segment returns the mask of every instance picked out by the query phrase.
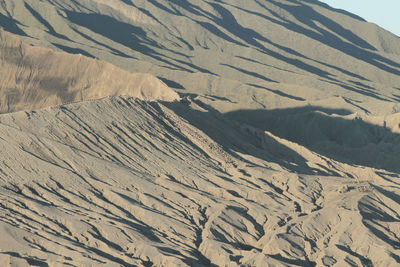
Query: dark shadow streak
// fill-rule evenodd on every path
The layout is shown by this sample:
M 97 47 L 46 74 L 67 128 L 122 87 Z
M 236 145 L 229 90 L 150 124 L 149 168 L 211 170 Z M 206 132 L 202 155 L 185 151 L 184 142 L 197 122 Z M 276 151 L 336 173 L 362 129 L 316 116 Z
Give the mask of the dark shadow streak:
M 50 266 L 44 261 L 46 260 L 40 260 L 35 257 L 23 256 L 15 252 L 0 252 L 0 254 L 3 254 L 11 256 L 17 258 L 25 260 L 29 265 L 34 266 L 46 267 Z
M 66 14 L 71 22 L 86 28 L 126 47 L 145 55 L 153 58 L 183 71 L 193 73 L 194 71 L 175 64 L 167 60 L 168 59 L 176 61 L 198 71 L 206 72 L 210 73 L 210 72 L 194 65 L 177 59 L 169 58 L 157 52 L 152 48 L 164 49 L 162 46 L 153 40 L 147 37 L 146 33 L 143 29 L 117 20 L 111 17 L 105 15 L 78 13 L 65 10 Z M 166 57 L 167 59 L 162 58 L 162 57 Z
M 298 97 L 287 94 L 278 90 L 270 89 L 263 86 L 261 86 L 254 84 L 247 84 L 250 86 L 266 90 L 281 96 L 284 97 L 294 100 L 301 101 L 305 101 L 305 99 L 301 97 Z
M 248 162 L 247 160 L 239 156 L 236 152 L 253 156 L 270 162 L 274 162 L 287 169 L 298 173 L 307 174 L 332 175 L 338 175 L 334 170 L 324 170 L 312 168 L 307 165 L 307 160 L 295 151 L 280 143 L 271 137 L 265 134 L 260 130 L 256 134 L 247 132 L 247 130 L 241 128 L 239 124 L 240 120 L 236 119 L 232 120 L 229 116 L 220 113 L 209 106 L 196 99 L 189 99 L 198 105 L 207 110 L 208 112 L 197 111 L 189 107 L 185 101 L 172 103 L 166 102 L 162 104 L 174 111 L 178 115 L 185 119 L 192 125 L 201 130 L 222 147 L 226 153 L 243 161 Z M 327 110 L 325 111 L 338 114 L 347 112 L 344 110 Z
M 179 83 L 163 77 L 158 76 L 157 78 L 158 78 L 165 83 L 168 87 L 178 89 L 185 90 L 185 88 Z
M 283 46 L 273 42 L 270 40 L 258 34 L 259 35 L 258 37 L 260 41 L 266 42 L 275 47 L 286 52 L 287 53 L 303 58 L 334 69 L 352 77 L 367 81 L 369 80 L 359 75 L 346 70 L 339 67 L 327 63 L 312 59 L 296 51 L 291 48 Z M 223 2 L 225 4 L 231 6 L 240 10 L 247 13 L 258 16 L 265 19 L 269 21 L 272 21 L 273 19 L 261 13 L 256 12 L 244 9 L 240 7 L 233 5 L 229 3 Z
M 237 58 L 243 59 L 243 60 L 254 63 L 262 65 L 266 67 L 270 67 L 278 70 L 292 73 L 296 74 L 300 74 L 293 71 L 287 69 L 283 69 L 278 67 L 263 63 L 254 59 L 244 57 L 240 56 L 234 56 Z
M 395 94 L 391 94 L 393 95 L 393 98 L 391 98 L 395 101 L 400 103 L 400 95 Z
M 296 266 L 307 267 L 312 267 L 316 266 L 316 264 L 315 262 L 307 261 L 299 259 L 291 259 L 283 257 L 281 254 L 275 254 L 273 255 L 267 255 L 270 257 L 277 260 L 284 262 L 284 263 Z
M 342 245 L 336 245 L 337 248 L 353 256 L 358 258 L 361 262 L 363 266 L 368 267 L 372 267 L 373 265 L 371 260 L 357 253 L 346 247 Z
M 86 57 L 95 58 L 95 57 L 86 51 L 78 48 L 74 48 L 66 46 L 60 44 L 52 43 L 53 45 L 62 50 L 68 53 L 75 54 L 80 54 L 86 56 Z
M 232 38 L 219 29 L 214 25 L 208 22 L 200 21 L 193 19 L 189 16 L 186 17 L 197 23 L 208 31 L 221 38 L 229 42 L 240 46 L 247 47 L 252 46 L 258 49 L 260 52 L 265 53 L 277 59 L 293 65 L 301 69 L 328 79 L 332 79 L 329 73 L 309 64 L 306 63 L 298 59 L 287 57 L 279 53 L 267 48 L 258 41 L 261 41 L 269 43 L 282 50 L 295 56 L 309 59 L 290 48 L 278 45 L 267 39 L 251 29 L 242 27 L 236 20 L 231 12 L 218 3 L 209 3 L 220 16 L 215 15 L 199 8 L 187 2 L 173 0 L 171 2 L 196 16 L 202 16 L 207 18 L 218 26 L 224 29 L 234 36 L 243 41 L 243 43 Z M 174 15 L 185 16 L 176 10 L 172 11 L 166 7 L 158 3 L 154 0 L 150 0 L 154 5 Z M 200 71 L 204 71 L 204 69 L 199 69 Z
M 57 33 L 51 25 L 35 10 L 28 4 L 25 2 L 24 4 L 27 9 L 32 15 L 34 17 L 44 26 L 47 28 L 49 33 L 54 36 L 58 38 L 70 41 L 70 39 L 64 35 Z
M 277 81 L 270 79 L 262 75 L 255 72 L 253 72 L 237 67 L 230 65 L 222 63 L 219 65 L 226 66 L 235 70 L 241 73 L 243 73 L 250 76 L 260 79 L 265 80 L 263 81 L 269 82 L 278 83 Z
M 132 49 L 140 52 L 147 55 L 155 53 L 154 51 L 148 47 L 149 45 L 158 46 L 155 42 L 147 38 L 145 31 L 139 27 L 134 26 L 126 23 L 121 22 L 111 17 L 105 15 L 97 14 L 88 14 L 69 11 L 65 10 L 69 20 L 74 23 L 81 26 L 89 29 L 94 32 L 104 36 L 120 44 Z
M 371 124 L 360 119 L 349 120 L 336 116 L 329 116 L 335 114 L 343 116 L 353 113 L 347 110 L 332 110 L 320 107 L 309 106 L 309 107 L 269 110 L 240 110 L 223 114 L 232 120 L 250 125 L 262 131 L 268 131 L 279 137 L 299 144 L 319 154 L 335 160 L 341 162 L 351 165 L 358 165 L 370 167 L 377 169 L 384 169 L 391 172 L 400 172 L 400 166 L 398 163 L 398 151 L 388 148 L 393 147 L 400 143 L 400 135 L 385 127 L 385 125 L 377 125 Z M 368 156 L 373 154 L 375 157 Z
M 23 36 L 27 36 L 25 32 L 18 27 L 18 26 L 20 23 L 10 17 L 8 17 L 0 13 L 0 26 L 6 31 L 19 35 Z
M 362 217 L 362 222 L 373 234 L 384 242 L 390 245 L 395 249 L 400 249 L 400 242 L 396 239 L 389 236 L 382 231 L 381 227 L 376 227 L 376 224 L 380 224 L 381 221 L 386 222 L 398 222 L 398 218 L 394 218 L 382 210 L 376 207 L 371 203 L 359 202 L 358 208 Z M 380 191 L 383 195 L 387 196 L 387 191 L 382 189 L 377 186 L 374 186 L 374 190 Z
M 339 81 L 327 81 L 319 79 L 320 80 L 324 82 L 327 82 L 341 87 L 347 90 L 349 90 L 363 95 L 377 99 L 382 101 L 389 102 L 389 100 L 382 97 L 378 95 L 380 93 L 371 90 L 367 88 L 361 88 L 357 86 L 351 86 Z
M 299 53 L 290 48 L 284 47 L 276 44 L 267 39 L 260 34 L 249 28 L 245 28 L 238 23 L 232 13 L 220 4 L 210 3 L 211 6 L 220 14 L 221 18 L 214 16 L 211 18 L 214 22 L 245 42 L 247 44 L 249 44 L 257 48 L 260 52 L 265 53 L 275 58 L 293 65 L 299 68 L 309 72 L 326 78 L 331 80 L 330 73 L 329 73 L 295 58 L 290 58 L 283 55 L 279 53 L 267 48 L 258 41 L 266 42 L 271 44 L 284 51 L 298 57 L 304 57 Z
M 340 9 L 333 8 L 330 6 L 329 5 L 317 0 L 303 0 L 301 1 L 306 2 L 314 4 L 327 9 L 334 12 L 340 13 L 344 15 L 352 17 L 354 19 L 364 22 L 366 22 L 366 20 L 361 17 L 347 11 Z
M 74 27 L 71 27 L 72 30 L 83 37 L 84 38 L 102 47 L 109 49 L 113 54 L 128 58 L 132 58 L 133 57 L 126 55 L 128 54 L 123 53 L 120 51 L 102 43 L 97 41 L 89 36 L 83 33 Z
M 366 114 L 370 114 L 370 111 L 355 103 L 354 103 L 355 101 L 345 97 L 343 97 L 343 100 L 347 103 L 352 105 L 360 109 L 361 110 L 363 110 Z
M 352 57 L 370 64 L 384 71 L 392 73 L 396 75 L 400 75 L 400 64 L 373 52 L 377 50 L 365 41 L 350 31 L 344 28 L 339 24 L 332 20 L 320 14 L 309 6 L 305 5 L 298 1 L 292 0 L 291 1 L 298 4 L 298 6 L 286 5 L 280 2 L 274 0 L 270 0 L 274 5 L 287 11 L 302 23 L 318 31 L 318 33 L 308 29 L 298 24 L 296 24 L 282 17 L 271 9 L 266 6 L 259 1 L 255 0 L 261 7 L 267 10 L 276 17 L 280 18 L 283 22 L 279 20 L 264 16 L 268 20 L 283 26 L 291 30 L 307 36 L 324 44 L 340 51 Z M 350 42 L 346 42 L 330 32 L 316 25 L 315 21 L 319 22 L 330 30 L 348 40 Z

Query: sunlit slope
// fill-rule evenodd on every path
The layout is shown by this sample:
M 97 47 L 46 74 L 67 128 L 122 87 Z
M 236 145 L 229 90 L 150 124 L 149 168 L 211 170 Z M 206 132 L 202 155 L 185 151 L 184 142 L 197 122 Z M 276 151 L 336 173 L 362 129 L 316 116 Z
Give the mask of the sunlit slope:
M 148 103 L 125 97 L 114 97 L 96 101 L 83 102 L 31 112 L 19 112 L 0 116 L 0 200 L 0 260 L 6 264 L 25 266 L 29 264 L 47 266 L 62 264 L 76 266 L 86 265 L 107 266 L 232 266 L 240 265 L 263 266 L 273 265 L 320 266 L 324 264 L 394 266 L 400 257 L 398 240 L 400 207 L 397 196 L 400 192 L 396 179 L 400 178 L 397 174 L 339 163 L 312 152 L 303 147 L 250 127 L 239 128 L 212 111 L 207 112 L 194 103 Z
M 242 108 L 263 108 L 270 109 L 303 106 L 310 104 L 326 107 L 341 106 L 362 113 L 389 114 L 398 110 L 400 74 L 400 38 L 354 15 L 330 7 L 317 1 L 276 0 L 226 1 L 182 1 L 138 0 L 118 1 L 114 0 L 90 1 L 53 1 L 15 0 L 4 2 L 0 9 L 1 15 L 0 24 L 7 30 L 24 36 L 30 42 L 74 53 L 79 53 L 108 61 L 129 71 L 150 73 L 163 78 L 167 84 L 187 93 L 206 94 L 229 99 L 232 103 L 211 103 L 221 111 L 236 110 Z
M 18 38 L 13 35 L 0 30 L 0 113 L 12 112 L 18 110 L 30 110 L 72 102 L 88 100 L 117 95 L 127 95 L 146 100 L 162 99 L 170 101 L 178 98 L 177 94 L 161 81 L 150 74 L 133 74 L 107 63 L 85 57 L 81 55 L 73 55 L 63 52 L 55 52 L 47 48 L 33 47 L 24 43 Z
M 400 190 L 400 45 L 398 37 L 353 15 L 315 1 L 273 0 L 178 1 L 146 0 L 88 0 L 78 1 L 56 0 L 2 0 L 0 6 L 0 74 L 0 113 L 0 129 L 0 266 L 53 266 L 62 265 L 85 266 L 397 266 L 400 261 Z

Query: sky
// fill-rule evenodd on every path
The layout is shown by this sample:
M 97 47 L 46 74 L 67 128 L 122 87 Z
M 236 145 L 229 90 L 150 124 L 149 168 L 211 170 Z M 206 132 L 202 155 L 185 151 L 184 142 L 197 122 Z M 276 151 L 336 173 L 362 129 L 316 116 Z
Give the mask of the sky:
M 400 0 L 320 0 L 335 8 L 342 9 L 355 14 L 361 17 L 370 22 L 372 22 L 393 33 L 400 37 Z

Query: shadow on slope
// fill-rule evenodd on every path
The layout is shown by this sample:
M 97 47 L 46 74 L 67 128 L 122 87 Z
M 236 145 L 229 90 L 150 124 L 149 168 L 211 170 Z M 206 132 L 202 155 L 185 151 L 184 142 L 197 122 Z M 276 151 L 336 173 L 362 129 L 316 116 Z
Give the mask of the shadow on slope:
M 354 19 L 364 22 L 366 22 L 366 20 L 359 16 L 355 14 L 354 14 L 342 9 L 337 9 L 332 7 L 327 4 L 317 0 L 301 0 L 304 2 L 313 3 L 311 4 L 317 5 L 330 10 L 331 11 L 343 14 L 344 15 L 352 17 Z
M 157 52 L 155 49 L 160 49 L 169 51 L 181 56 L 187 56 L 180 53 L 169 49 L 146 35 L 146 31 L 140 27 L 123 22 L 109 16 L 100 14 L 91 14 L 68 11 L 65 11 L 70 21 L 78 25 L 86 28 L 95 33 L 103 36 L 119 44 L 164 63 L 179 70 L 191 72 L 198 71 L 207 73 L 211 73 L 209 71 L 193 64 L 176 58 L 169 57 L 162 53 Z M 118 52 L 121 56 L 126 56 L 123 52 Z M 76 31 L 83 35 L 77 29 Z
M 357 59 L 363 61 L 383 70 L 395 74 L 400 74 L 400 63 L 375 53 L 378 50 L 368 42 L 349 29 L 347 29 L 332 19 L 318 12 L 308 5 L 299 1 L 291 0 L 295 5 L 284 4 L 278 1 L 269 1 L 277 8 L 285 11 L 295 18 L 295 22 L 279 15 L 271 8 L 261 1 L 256 1 L 260 7 L 268 12 L 259 12 L 249 10 L 241 6 L 222 1 L 214 3 L 208 3 L 216 13 L 216 15 L 195 5 L 186 1 L 170 1 L 167 7 L 157 1 L 152 0 L 151 3 L 155 6 L 172 15 L 181 16 L 185 16 L 212 34 L 217 36 L 225 41 L 235 45 L 246 47 L 252 47 L 277 59 L 283 61 L 296 67 L 316 75 L 335 81 L 329 72 L 319 68 L 317 66 L 300 59 L 310 60 L 362 80 L 368 80 L 357 74 L 328 63 L 318 61 L 301 54 L 291 48 L 276 43 L 251 28 L 246 27 L 240 24 L 233 13 L 225 6 L 230 6 L 253 15 L 257 16 L 268 23 L 272 23 L 284 26 L 289 30 L 296 32 Z M 358 20 L 363 20 L 351 14 L 339 10 L 335 10 L 326 5 L 319 4 L 319 6 L 350 16 Z M 282 53 L 273 50 L 266 47 L 263 43 L 268 43 L 276 48 L 289 54 L 291 56 L 286 56 Z M 207 21 L 201 21 L 192 17 L 200 16 L 209 20 Z M 316 4 L 314 0 L 308 2 Z M 272 16 L 267 16 L 269 12 Z
M 358 204 L 358 208 L 363 218 L 362 222 L 376 237 L 384 242 L 389 244 L 395 249 L 400 249 L 400 243 L 398 238 L 390 232 L 389 227 L 388 228 L 380 226 L 381 223 L 386 223 L 386 225 L 393 223 L 397 223 L 399 221 L 399 217 L 393 214 L 384 203 L 382 200 L 378 201 L 369 197 L 367 198 L 363 198 Z M 400 197 L 396 193 L 379 186 L 373 185 L 373 189 L 382 196 L 398 204 L 400 203 Z M 398 263 L 398 258 L 394 257 Z M 367 266 L 373 266 L 371 265 L 364 265 Z M 364 260 L 360 258 L 362 261 Z
M 111 17 L 105 15 L 97 14 L 90 14 L 67 11 L 66 12 L 69 20 L 74 23 L 81 26 L 85 27 L 96 33 L 100 34 L 120 44 L 133 49 L 147 55 L 155 52 L 147 46 L 152 42 L 146 38 L 146 34 L 144 30 L 139 27 L 134 26 L 126 23 L 121 22 Z M 153 43 L 152 45 L 157 45 Z
M 308 5 L 296 0 L 290 0 L 294 5 L 286 4 L 273 0 L 269 2 L 279 9 L 287 12 L 297 20 L 295 22 L 279 14 L 265 3 L 258 0 L 254 0 L 258 5 L 273 16 L 269 16 L 264 12 L 252 11 L 230 3 L 221 1 L 222 4 L 231 6 L 253 15 L 272 23 L 280 25 L 290 30 L 306 36 L 325 45 L 372 65 L 385 71 L 398 75 L 400 72 L 400 63 L 375 53 L 377 49 L 355 33 L 348 29 L 344 28 L 341 24 L 326 16 L 318 12 Z M 223 21 L 228 19 L 229 23 L 222 23 L 215 19 L 216 23 L 247 43 L 256 47 L 273 56 L 277 56 L 274 52 L 262 46 L 257 40 L 267 42 L 276 47 L 295 56 L 310 59 L 306 57 L 298 54 L 293 49 L 281 46 L 274 43 L 257 33 L 238 24 L 230 12 L 219 4 L 214 4 L 213 7 L 220 12 L 223 17 Z M 315 1 L 306 1 L 336 12 L 341 13 L 362 21 L 359 17 L 329 7 Z M 285 60 L 285 62 L 303 65 L 307 69 L 309 64 L 289 58 Z M 318 63 L 336 69 L 343 72 L 343 70 L 327 63 L 316 61 Z M 322 72 L 313 67 L 310 69 L 312 73 Z M 351 72 L 344 70 L 344 73 L 352 75 Z M 353 74 L 355 77 L 360 75 Z
M 257 3 L 263 8 L 267 10 L 276 17 L 282 20 L 278 20 L 267 16 L 262 16 L 272 22 L 283 26 L 290 30 L 307 36 L 315 40 L 340 51 L 348 55 L 370 64 L 382 70 L 396 75 L 400 75 L 400 63 L 399 63 L 375 53 L 376 49 L 366 41 L 359 37 L 351 31 L 345 28 L 331 19 L 319 13 L 309 6 L 295 0 L 290 1 L 299 5 L 287 5 L 277 1 L 271 0 L 270 2 L 288 12 L 302 24 L 315 30 L 315 31 L 309 29 L 301 25 L 288 20 L 281 16 L 265 5 L 256 0 Z M 328 29 L 329 31 L 322 27 L 318 26 L 318 24 L 322 25 Z M 348 41 L 343 41 L 340 37 L 341 37 Z
M 54 36 L 58 38 L 68 40 L 66 41 L 71 41 L 69 38 L 64 35 L 57 33 L 50 23 L 48 22 L 36 11 L 28 4 L 25 1 L 24 5 L 28 11 L 32 14 L 33 17 L 45 27 L 47 28 L 47 32 Z
M 55 46 L 61 50 L 71 54 L 79 54 L 83 55 L 87 57 L 93 58 L 97 58 L 88 52 L 84 50 L 77 48 L 70 47 L 55 43 L 51 43 Z
M 26 33 L 18 27 L 18 22 L 12 18 L 5 16 L 4 15 L 0 13 L 0 26 L 6 31 L 23 36 L 26 36 Z
M 400 135 L 387 128 L 384 121 L 382 126 L 369 123 L 364 121 L 360 118 L 348 119 L 341 117 L 352 113 L 347 110 L 332 110 L 320 107 L 311 107 L 271 110 L 241 110 L 227 113 L 225 116 L 238 122 L 248 124 L 263 131 L 268 131 L 279 137 L 299 144 L 319 154 L 338 161 L 353 165 L 360 165 L 395 172 L 399 172 L 400 168 L 398 160 L 400 153 Z
M 230 10 L 223 5 L 229 5 L 258 16 L 262 19 L 266 19 L 273 23 L 281 22 L 269 17 L 264 14 L 253 12 L 224 2 L 218 3 L 208 3 L 217 14 L 215 14 L 191 3 L 184 1 L 172 1 L 164 4 L 158 1 L 153 0 L 149 3 L 159 9 L 164 11 L 173 16 L 184 16 L 191 20 L 212 34 L 232 44 L 244 47 L 252 47 L 277 59 L 285 62 L 303 70 L 330 80 L 334 80 L 329 72 L 323 70 L 312 64 L 300 59 L 311 60 L 312 59 L 295 51 L 291 48 L 277 44 L 250 28 L 246 28 L 240 24 Z M 129 48 L 167 64 L 180 70 L 190 71 L 191 69 L 202 72 L 209 73 L 210 71 L 193 64 L 186 60 L 179 60 L 176 58 L 170 58 L 163 54 L 156 52 L 155 49 L 164 49 L 181 56 L 185 56 L 176 51 L 169 50 L 151 37 L 146 35 L 146 30 L 140 26 L 134 26 L 105 15 L 80 13 L 76 12 L 66 11 L 68 15 L 69 20 L 92 31 Z M 339 25 L 345 34 L 345 38 L 363 47 L 374 48 L 350 31 L 344 30 L 339 24 L 335 24 L 335 31 L 339 33 L 340 29 L 336 29 Z M 322 62 L 316 62 L 357 77 L 359 75 L 350 72 Z M 287 57 L 283 54 L 266 47 L 263 42 L 271 45 L 291 55 Z M 184 42 L 190 50 L 194 50 L 192 46 L 181 38 L 174 36 Z M 209 21 L 203 21 L 193 18 L 197 16 L 204 17 Z M 158 20 L 161 26 L 167 27 Z M 297 29 L 288 27 L 291 31 Z M 147 14 L 146 10 L 140 9 Z M 336 37 L 336 41 L 341 39 Z M 303 34 L 308 32 L 303 31 Z M 131 5 L 135 6 L 132 2 Z
M 194 95 L 181 101 L 181 103 L 177 102 L 167 102 L 163 104 L 174 111 L 178 115 L 186 120 L 192 125 L 199 129 L 216 142 L 229 154 L 234 157 L 238 157 L 246 163 L 246 159 L 240 158 L 237 153 L 248 155 L 270 162 L 274 162 L 286 169 L 298 173 L 314 175 L 316 174 L 331 176 L 341 176 L 334 170 L 320 166 L 321 168 L 313 168 L 308 165 L 308 160 L 296 151 L 285 145 L 279 142 L 259 129 L 250 127 L 246 124 L 237 123 L 237 119 L 231 120 L 230 114 L 226 115 L 220 113 L 210 106 L 205 104 L 199 100 L 193 99 Z M 329 110 L 325 109 L 326 112 L 344 114 L 349 113 L 345 110 Z M 239 114 L 246 116 L 247 111 L 238 111 Z M 195 109 L 188 105 L 200 106 L 200 108 Z

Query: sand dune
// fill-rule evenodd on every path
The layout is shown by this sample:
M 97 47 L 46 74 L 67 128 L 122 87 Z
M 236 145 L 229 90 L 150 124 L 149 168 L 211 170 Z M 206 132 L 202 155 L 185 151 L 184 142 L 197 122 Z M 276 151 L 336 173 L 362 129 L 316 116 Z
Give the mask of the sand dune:
M 228 0 L 224 1 L 98 0 L 69 1 L 63 0 L 5 0 L 0 3 L 0 77 L 0 114 L 0 132 L 0 266 L 397 266 L 400 261 L 400 183 L 400 38 L 354 15 L 313 0 Z

